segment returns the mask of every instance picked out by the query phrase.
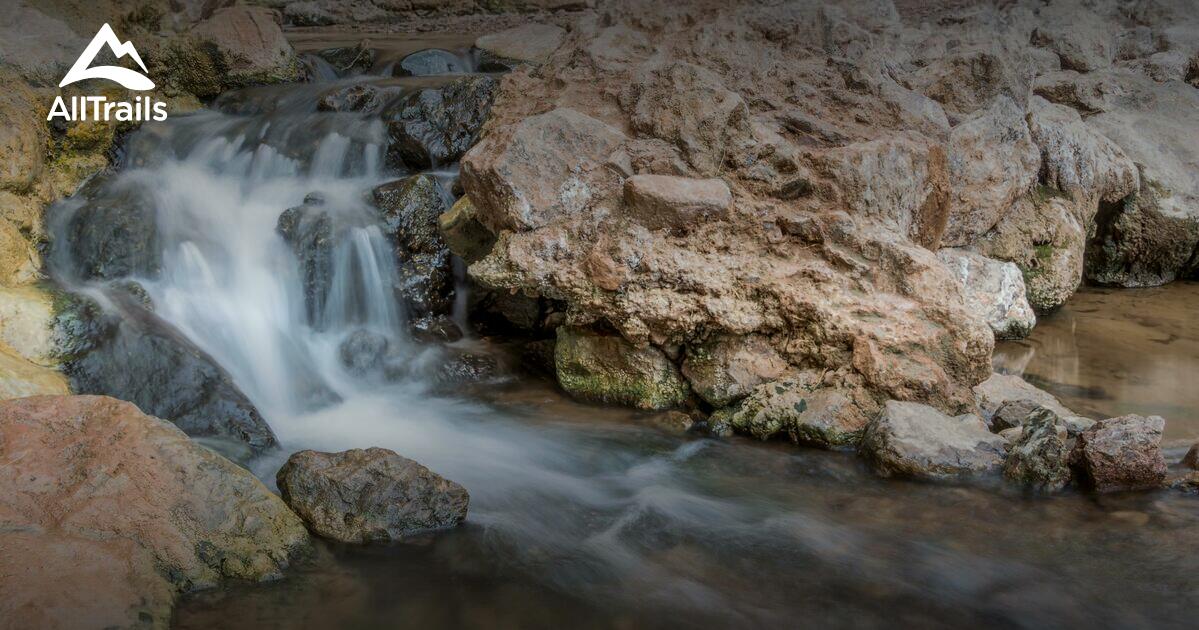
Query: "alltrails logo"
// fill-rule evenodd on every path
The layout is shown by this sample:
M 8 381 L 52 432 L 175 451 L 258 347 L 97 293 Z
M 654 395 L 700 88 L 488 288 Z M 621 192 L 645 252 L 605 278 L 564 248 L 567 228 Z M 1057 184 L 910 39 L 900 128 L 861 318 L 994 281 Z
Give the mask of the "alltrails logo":
M 118 59 L 128 55 L 144 72 L 148 72 L 136 49 L 131 42 L 121 42 L 107 22 L 101 28 L 60 83 L 58 87 L 64 87 L 78 81 L 89 79 L 106 79 L 117 83 L 130 90 L 139 91 L 151 90 L 156 85 L 147 76 L 130 69 L 117 66 L 90 66 L 103 47 L 107 46 Z M 149 96 L 137 96 L 132 103 L 123 101 L 110 101 L 104 96 L 76 96 L 71 98 L 69 103 L 61 96 L 57 96 L 47 118 L 48 122 L 59 116 L 68 121 L 132 121 L 137 122 L 166 120 L 167 116 L 165 103 L 155 101 Z

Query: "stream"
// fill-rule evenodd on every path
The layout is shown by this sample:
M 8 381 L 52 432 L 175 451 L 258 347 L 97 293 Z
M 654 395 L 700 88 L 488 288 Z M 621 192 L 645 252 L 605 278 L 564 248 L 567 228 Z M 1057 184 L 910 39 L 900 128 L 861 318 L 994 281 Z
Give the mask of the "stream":
M 316 555 L 276 583 L 230 585 L 186 597 L 175 612 L 178 628 L 573 627 L 581 628 L 822 626 L 887 627 L 1190 627 L 1199 601 L 1199 501 L 1173 491 L 1104 496 L 1073 492 L 1040 499 L 994 484 L 950 486 L 877 479 L 850 454 L 676 434 L 655 428 L 648 414 L 582 405 L 566 399 L 549 383 L 534 379 L 508 380 L 469 394 L 447 392 L 418 368 L 401 379 L 354 378 L 337 358 L 340 343 L 362 328 L 387 337 L 403 362 L 417 367 L 440 351 L 407 338 L 405 308 L 386 287 L 395 284 L 398 270 L 363 193 L 406 174 L 386 166 L 387 131 L 378 116 L 316 111 L 315 100 L 328 88 L 365 81 L 402 93 L 438 82 L 429 78 L 340 77 L 326 70 L 323 83 L 251 89 L 219 100 L 216 108 L 146 126 L 129 139 L 120 181 L 153 197 L 163 257 L 161 274 L 142 283 L 158 314 L 218 362 L 270 423 L 283 449 L 252 461 L 252 469 L 269 484 L 288 453 L 307 448 L 329 451 L 376 446 L 392 449 L 465 486 L 472 496 L 468 519 L 459 529 L 392 545 L 348 546 L 318 541 Z M 1030 341 L 1002 346 L 997 364 L 1051 390 L 1082 412 L 1163 413 L 1171 439 L 1199 437 L 1193 376 L 1199 366 L 1190 315 L 1199 300 L 1195 284 L 1160 290 L 1177 311 L 1139 302 L 1144 294 L 1085 290 L 1063 312 L 1045 319 Z M 316 191 L 351 236 L 335 251 L 333 290 L 315 319 L 306 313 L 303 282 L 294 257 L 275 229 L 280 214 Z M 1152 333 L 1130 335 L 1119 317 L 1132 311 Z M 447 190 L 454 173 L 447 165 L 437 172 Z

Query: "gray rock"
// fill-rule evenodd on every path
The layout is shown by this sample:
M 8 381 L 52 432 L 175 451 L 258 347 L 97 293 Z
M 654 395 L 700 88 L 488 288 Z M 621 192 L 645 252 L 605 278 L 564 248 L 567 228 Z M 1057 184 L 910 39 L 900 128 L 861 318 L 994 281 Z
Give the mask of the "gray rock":
M 938 258 L 947 265 L 957 280 L 962 284 L 968 308 L 984 314 L 997 339 L 1016 339 L 1026 337 L 1035 325 L 1036 317 L 1027 299 L 1025 286 L 1021 272 L 1015 264 L 994 260 L 967 250 L 947 248 L 938 251 Z
M 926 405 L 891 400 L 887 402 L 878 416 L 867 428 L 861 444 L 861 451 L 872 463 L 876 472 L 883 476 L 900 476 L 935 480 L 956 478 L 995 472 L 1001 467 L 1005 452 L 1005 441 L 999 436 L 992 434 L 980 418 L 972 414 L 950 417 Z
M 333 280 L 335 239 L 333 220 L 328 211 L 323 209 L 320 204 L 306 204 L 285 210 L 279 217 L 276 229 L 295 255 L 298 261 L 304 293 L 308 322 L 315 327 L 321 327 L 326 303 Z
M 661 175 L 635 175 L 626 181 L 624 191 L 626 207 L 631 217 L 650 229 L 687 230 L 709 221 L 715 221 L 726 218 L 732 199 L 728 185 L 721 179 L 699 179 Z
M 372 197 L 383 221 L 385 233 L 394 245 L 400 273 L 398 291 L 407 302 L 411 315 L 416 319 L 448 315 L 452 305 L 453 275 L 450 252 L 438 228 L 438 218 L 446 210 L 446 203 L 438 181 L 430 175 L 419 175 L 383 184 L 372 191 Z
M 135 276 L 149 278 L 156 277 L 161 267 L 161 249 L 157 225 L 157 214 L 152 203 L 133 187 L 104 177 L 96 177 L 74 198 L 58 203 L 49 210 L 48 224 L 56 237 L 52 245 L 50 265 L 54 273 L 78 280 L 112 280 Z
M 393 166 L 406 166 L 413 169 L 425 169 L 457 160 L 474 144 L 489 113 L 497 81 L 486 75 L 459 79 L 442 88 L 423 89 L 406 98 L 395 108 L 384 113 L 390 138 L 387 161 Z
M 1038 406 L 1023 428 L 1022 435 L 1010 449 L 1004 464 L 1004 474 L 1008 479 L 1027 487 L 1049 492 L 1060 490 L 1070 482 L 1070 472 L 1067 460 L 1069 454 L 1061 434 L 1059 417 L 1052 411 Z
M 542 63 L 560 46 L 567 32 L 558 26 L 542 24 L 527 24 L 496 33 L 484 35 L 476 39 L 475 47 L 499 59 L 538 64 Z
M 467 515 L 469 494 L 463 487 L 434 473 L 418 463 L 381 448 L 355 449 L 338 453 L 324 453 L 308 450 L 293 454 L 275 476 L 283 500 L 300 516 L 311 531 L 323 537 L 349 543 L 360 543 L 395 540 L 430 530 L 457 526 Z
M 1157 416 L 1128 415 L 1100 421 L 1080 434 L 1069 461 L 1085 482 L 1100 492 L 1159 488 L 1165 480 L 1167 469 L 1160 447 L 1165 420 Z
M 390 343 L 386 336 L 372 331 L 364 330 L 356 330 L 348 336 L 339 347 L 339 357 L 342 364 L 350 373 L 356 376 L 363 376 L 382 368 Z
M 469 70 L 458 56 L 448 51 L 437 49 L 425 49 L 405 56 L 395 67 L 393 74 L 397 76 L 428 76 L 465 73 Z
M 318 110 L 336 112 L 356 112 L 366 114 L 373 114 L 378 112 L 382 109 L 384 102 L 380 91 L 377 87 L 367 84 L 355 84 L 334 90 L 323 95 L 317 103 Z

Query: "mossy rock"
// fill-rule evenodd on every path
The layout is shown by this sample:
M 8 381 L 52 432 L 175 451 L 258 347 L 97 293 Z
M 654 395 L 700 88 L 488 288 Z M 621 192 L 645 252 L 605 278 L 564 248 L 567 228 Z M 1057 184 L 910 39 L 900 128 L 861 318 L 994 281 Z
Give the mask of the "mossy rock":
M 831 449 L 856 446 L 860 442 L 874 404 L 857 388 L 823 386 L 816 373 L 804 373 L 799 376 L 761 385 L 737 405 L 722 411 L 729 425 L 736 431 L 764 440 L 786 435 L 793 443 Z
M 613 404 L 649 410 L 663 410 L 680 407 L 690 397 L 690 390 L 678 369 L 662 351 L 654 347 L 638 348 L 618 335 L 605 335 L 584 329 L 564 326 L 558 329 L 555 353 L 555 364 L 558 380 L 563 389 L 575 398 L 588 402 Z

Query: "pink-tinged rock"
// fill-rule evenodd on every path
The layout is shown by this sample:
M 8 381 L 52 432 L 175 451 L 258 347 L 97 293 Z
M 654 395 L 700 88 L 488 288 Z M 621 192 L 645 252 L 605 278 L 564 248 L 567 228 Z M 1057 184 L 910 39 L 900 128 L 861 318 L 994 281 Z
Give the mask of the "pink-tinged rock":
M 627 210 L 630 216 L 649 229 L 668 229 L 674 231 L 684 231 L 701 223 L 723 219 L 727 216 L 732 197 L 728 185 L 720 179 L 699 179 L 661 175 L 636 175 L 625 181 L 624 196 Z
M 1081 433 L 1071 454 L 1071 462 L 1089 485 L 1102 492 L 1126 490 L 1140 490 L 1161 487 L 1166 477 L 1167 468 L 1160 446 L 1165 420 L 1158 416 L 1127 415 L 1100 421 Z

